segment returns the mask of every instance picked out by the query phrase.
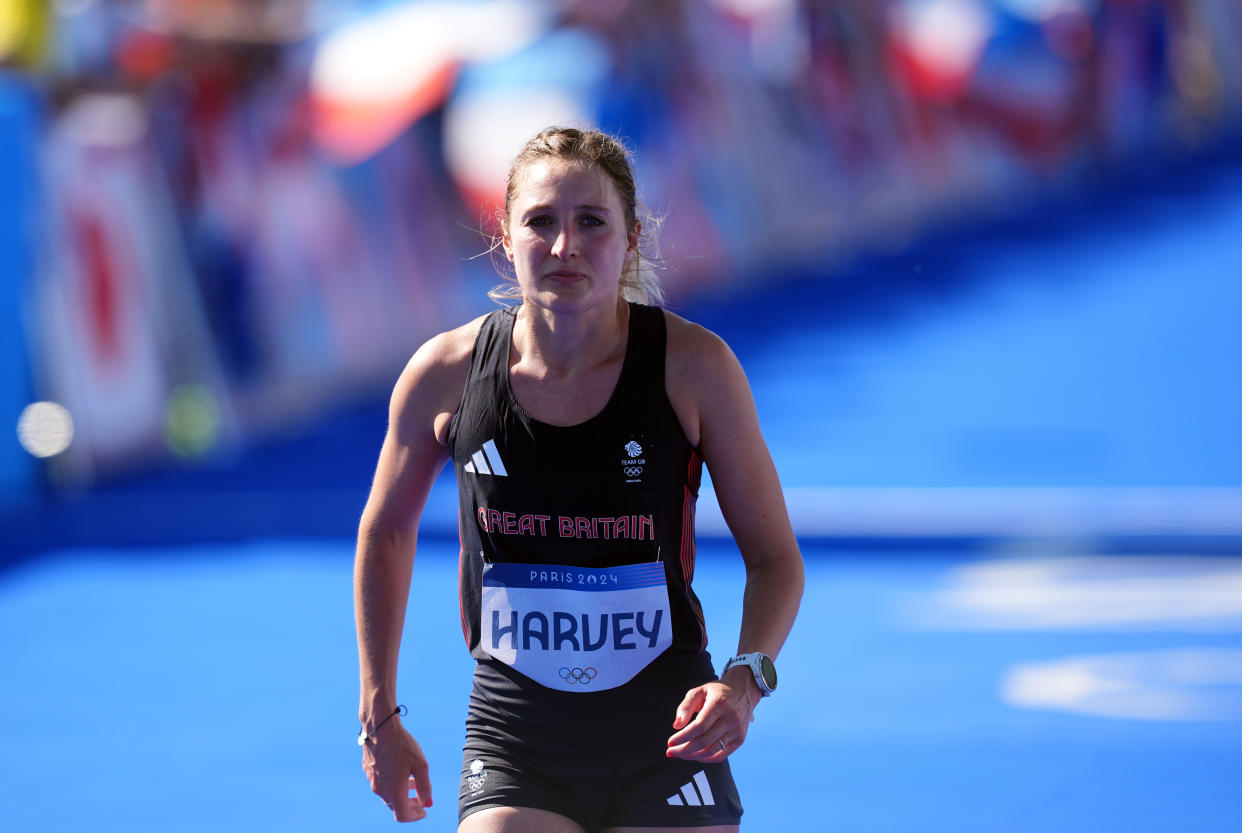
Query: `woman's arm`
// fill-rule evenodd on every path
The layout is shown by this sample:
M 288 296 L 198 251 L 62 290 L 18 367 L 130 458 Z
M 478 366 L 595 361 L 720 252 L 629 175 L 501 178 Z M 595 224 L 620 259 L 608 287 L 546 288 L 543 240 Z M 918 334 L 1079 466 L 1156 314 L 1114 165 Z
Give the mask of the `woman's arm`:
M 790 631 L 800 604 L 804 581 L 802 560 L 787 512 L 777 473 L 761 432 L 751 390 L 739 362 L 723 341 L 705 329 L 669 315 L 669 395 L 690 441 L 696 444 L 709 470 L 720 507 L 744 560 L 746 575 L 738 653 L 761 652 L 776 658 Z M 723 759 L 744 742 L 753 711 L 762 694 L 748 667 L 734 667 L 719 681 L 691 690 L 678 710 L 669 744 L 669 755 L 708 762 Z
M 366 734 L 376 733 L 363 744 L 363 765 L 374 791 L 383 798 L 400 822 L 421 819 L 432 802 L 427 761 L 397 715 L 376 729 L 397 707 L 397 666 L 420 517 L 431 488 L 448 455 L 445 446 L 448 424 L 461 399 L 476 323 L 431 339 L 416 352 L 398 379 L 390 403 L 389 422 L 373 483 L 359 526 L 354 574 L 354 600 L 360 664 L 360 722 Z M 408 797 L 411 786 L 416 789 L 417 798 Z

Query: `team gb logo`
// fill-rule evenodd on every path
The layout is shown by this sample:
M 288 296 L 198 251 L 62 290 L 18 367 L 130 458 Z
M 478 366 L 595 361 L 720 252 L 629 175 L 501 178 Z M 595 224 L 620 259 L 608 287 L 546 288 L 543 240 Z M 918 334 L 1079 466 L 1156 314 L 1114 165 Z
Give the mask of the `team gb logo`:
M 640 483 L 646 459 L 642 457 L 643 451 L 642 445 L 635 440 L 631 440 L 623 446 L 628 458 L 621 460 L 623 472 L 627 483 Z

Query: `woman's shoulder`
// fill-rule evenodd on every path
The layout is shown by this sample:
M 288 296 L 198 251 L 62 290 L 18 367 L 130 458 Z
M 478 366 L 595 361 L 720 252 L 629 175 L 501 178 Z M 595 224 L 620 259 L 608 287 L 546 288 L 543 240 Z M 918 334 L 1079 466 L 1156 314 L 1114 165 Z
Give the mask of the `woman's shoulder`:
M 692 446 L 701 447 L 704 413 L 732 413 L 729 404 L 743 404 L 749 395 L 745 376 L 738 361 L 725 341 L 712 331 L 666 310 L 667 338 L 665 391 Z
M 697 378 L 710 377 L 720 372 L 726 372 L 736 364 L 736 359 L 728 345 L 718 334 L 698 324 L 664 309 L 667 333 L 667 352 L 666 365 L 670 376 L 680 380 L 690 381 Z M 703 378 L 704 382 L 710 383 L 710 378 Z
M 438 370 L 467 369 L 477 336 L 489 314 L 485 314 L 455 328 L 441 332 L 430 338 L 420 346 L 411 359 L 409 364 L 426 370 Z
M 394 405 L 402 407 L 413 401 L 430 407 L 437 412 L 455 410 L 454 400 L 459 401 L 465 385 L 475 341 L 487 315 L 482 315 L 460 326 L 437 334 L 423 343 L 408 361 L 399 378 L 394 393 Z

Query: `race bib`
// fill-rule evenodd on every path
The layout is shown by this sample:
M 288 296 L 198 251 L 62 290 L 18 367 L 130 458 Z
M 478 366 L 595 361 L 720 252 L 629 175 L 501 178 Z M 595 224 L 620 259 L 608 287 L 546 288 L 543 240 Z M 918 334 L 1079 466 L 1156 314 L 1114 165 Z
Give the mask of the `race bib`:
M 481 640 L 482 650 L 548 688 L 572 692 L 600 691 L 625 684 L 669 647 L 672 641 L 669 601 L 663 563 L 657 562 L 606 568 L 593 568 L 505 563 L 483 565 Z

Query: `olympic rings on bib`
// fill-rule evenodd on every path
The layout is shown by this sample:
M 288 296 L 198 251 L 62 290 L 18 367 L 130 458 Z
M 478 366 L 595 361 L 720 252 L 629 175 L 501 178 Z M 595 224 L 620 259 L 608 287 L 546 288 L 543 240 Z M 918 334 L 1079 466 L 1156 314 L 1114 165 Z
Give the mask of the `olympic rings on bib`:
M 597 670 L 593 667 L 581 668 L 576 667 L 572 668 L 562 667 L 558 672 L 560 677 L 567 682 L 572 684 L 579 683 L 585 686 L 591 682 L 598 674 Z

